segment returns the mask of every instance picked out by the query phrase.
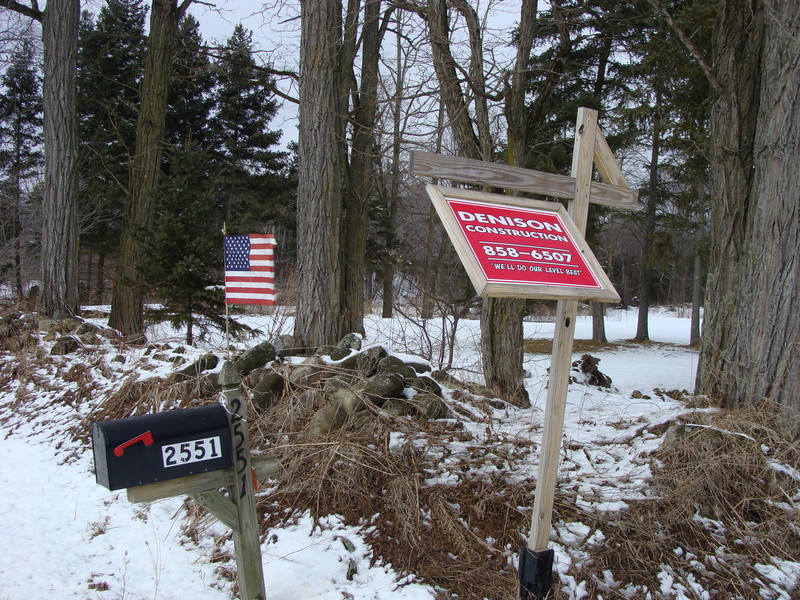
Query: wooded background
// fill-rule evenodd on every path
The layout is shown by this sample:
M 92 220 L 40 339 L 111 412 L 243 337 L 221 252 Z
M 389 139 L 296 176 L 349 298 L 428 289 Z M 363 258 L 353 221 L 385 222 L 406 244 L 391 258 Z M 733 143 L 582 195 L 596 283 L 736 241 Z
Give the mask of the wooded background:
M 0 0 L 2 68 L 0 107 L 0 278 L 6 297 L 33 302 L 48 315 L 67 315 L 83 305 L 111 304 L 110 323 L 131 341 L 145 336 L 145 303 L 158 303 L 160 316 L 187 327 L 189 340 L 222 315 L 222 225 L 231 233 L 275 232 L 279 244 L 277 270 L 280 304 L 296 306 L 295 336 L 305 347 L 334 342 L 347 332 L 362 330 L 364 310 L 379 309 L 386 318 L 397 309 L 419 318 L 480 314 L 486 383 L 519 405 L 528 402 L 521 384 L 522 316 L 552 311 L 548 303 L 476 298 L 423 192 L 425 182 L 407 175 L 408 150 L 417 149 L 567 174 L 578 106 L 598 109 L 600 125 L 631 184 L 639 190 L 641 205 L 632 215 L 593 206 L 587 238 L 626 304 L 640 307 L 637 340 L 648 340 L 647 311 L 653 304 L 691 305 L 694 318 L 692 343 L 700 343 L 700 308 L 707 290 L 698 389 L 732 405 L 770 398 L 796 410 L 800 407 L 800 281 L 797 257 L 800 250 L 800 146 L 800 7 L 776 0 L 620 0 L 519 1 L 514 14 L 494 0 L 321 0 L 270 5 L 263 22 L 295 25 L 300 46 L 291 59 L 258 52 L 252 33 L 239 24 L 223 45 L 205 41 L 201 23 L 187 12 L 193 0 L 111 0 L 80 13 L 79 0 L 49 0 L 44 10 L 34 1 Z M 273 121 L 281 103 L 298 104 L 298 142 L 284 147 Z M 595 339 L 603 340 L 603 305 L 595 305 Z

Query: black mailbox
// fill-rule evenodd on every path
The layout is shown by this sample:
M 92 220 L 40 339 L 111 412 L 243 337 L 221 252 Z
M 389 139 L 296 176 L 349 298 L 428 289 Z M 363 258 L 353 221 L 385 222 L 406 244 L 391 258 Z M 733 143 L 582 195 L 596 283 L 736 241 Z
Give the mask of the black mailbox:
M 97 482 L 110 490 L 115 490 L 227 468 L 232 465 L 232 453 L 231 434 L 227 412 L 221 404 L 202 407 L 171 411 L 136 417 L 98 422 L 93 425 L 92 440 Z

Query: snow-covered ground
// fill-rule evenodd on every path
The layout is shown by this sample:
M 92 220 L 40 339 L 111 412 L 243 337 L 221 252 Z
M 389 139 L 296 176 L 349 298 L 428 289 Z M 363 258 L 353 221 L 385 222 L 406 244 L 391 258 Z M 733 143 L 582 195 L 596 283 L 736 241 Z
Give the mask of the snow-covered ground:
M 94 482 L 91 449 L 72 440 L 68 429 L 103 398 L 91 396 L 82 403 L 54 403 L 60 392 L 48 386 L 47 372 L 40 373 L 40 385 L 19 391 L 13 380 L 0 380 L 0 417 L 6 421 L 0 440 L 0 537 L 0 600 L 42 599 L 149 600 L 230 598 L 231 584 L 216 571 L 223 565 L 215 559 L 214 538 L 224 533 L 224 527 L 208 518 L 199 526 L 203 533 L 196 544 L 181 533 L 187 517 L 180 497 L 147 504 L 130 504 L 123 491 L 110 492 Z M 687 347 L 690 320 L 671 311 L 654 312 L 649 322 L 652 345 L 626 345 L 591 353 L 601 359 L 600 370 L 613 379 L 613 389 L 603 390 L 577 384 L 570 387 L 565 428 L 566 447 L 561 469 L 584 473 L 569 483 L 584 507 L 613 509 L 638 496 L 649 473 L 647 462 L 636 457 L 659 446 L 660 436 L 642 431 L 642 423 L 661 424 L 686 411 L 686 406 L 653 390 L 693 389 L 697 352 Z M 434 599 L 434 589 L 397 576 L 390 566 L 371 564 L 370 549 L 358 531 L 332 516 L 314 526 L 309 517 L 272 533 L 261 547 L 269 600 L 331 599 Z M 533 408 L 496 411 L 493 427 L 507 435 L 539 441 L 549 357 L 526 354 L 527 384 Z M 409 322 L 368 317 L 366 344 L 382 343 L 400 352 L 414 352 L 424 336 Z M 457 377 L 479 381 L 478 322 L 462 319 L 457 330 L 453 364 Z M 112 367 L 110 360 L 93 358 L 88 365 L 97 379 L 105 378 L 110 386 L 147 362 L 140 351 L 131 351 L 127 361 Z M 607 319 L 607 335 L 611 341 L 632 339 L 636 328 L 636 311 L 611 311 Z M 568 548 L 570 539 L 590 534 L 574 524 L 559 531 L 553 546 L 562 568 L 576 557 Z M 251 315 L 246 321 L 272 334 L 290 332 L 291 319 Z M 526 338 L 551 336 L 552 323 L 525 323 Z M 579 317 L 576 338 L 591 338 L 591 319 Z M 582 598 L 580 583 L 561 580 L 570 597 Z M 222 349 L 218 338 L 211 345 L 189 350 L 189 355 Z M 678 583 L 665 597 L 685 597 Z M 789 563 L 787 577 L 797 579 L 797 563 Z M 141 372 L 148 377 L 165 373 L 166 367 Z M 71 359 L 64 357 L 61 368 L 69 370 Z M 175 332 L 165 331 L 162 336 L 177 340 Z M 347 577 L 354 564 L 356 576 Z M 109 358 L 118 351 L 109 347 Z M 14 401 L 24 395 L 25 403 Z

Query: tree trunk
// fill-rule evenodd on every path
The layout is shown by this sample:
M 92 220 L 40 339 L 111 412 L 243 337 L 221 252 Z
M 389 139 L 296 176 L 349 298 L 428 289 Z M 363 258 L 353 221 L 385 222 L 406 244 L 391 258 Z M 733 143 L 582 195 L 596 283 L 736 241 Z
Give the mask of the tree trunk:
M 712 189 L 713 193 L 712 240 L 706 304 L 697 387 L 728 405 L 745 405 L 769 399 L 800 412 L 800 262 L 800 219 L 798 209 L 800 194 L 800 97 L 797 25 L 800 21 L 800 3 L 720 0 L 714 42 L 715 74 L 722 91 L 712 111 Z
M 638 341 L 649 340 L 648 315 L 650 304 L 650 290 L 653 280 L 652 257 L 656 224 L 656 216 L 658 185 L 658 171 L 660 155 L 660 119 L 658 94 L 657 93 L 654 108 L 651 159 L 649 174 L 649 181 L 648 196 L 644 220 L 644 233 L 643 252 L 638 293 L 639 301 L 637 329 L 634 339 Z
M 173 42 L 181 14 L 188 5 L 185 1 L 179 10 L 176 0 L 153 0 L 147 51 L 141 89 L 135 151 L 130 168 L 129 189 L 115 277 L 109 325 L 115 328 L 132 341 L 143 339 L 144 326 L 143 317 L 143 308 L 146 291 L 145 284 L 138 272 L 138 264 L 142 251 L 141 237 L 150 227 L 153 213 L 152 196 L 158 184 L 164 142 L 166 110 L 170 74 L 173 55 Z
M 522 322 L 525 306 L 525 300 L 514 298 L 484 298 L 481 316 L 481 337 L 482 363 L 486 384 L 500 393 L 510 402 L 525 407 L 530 405 L 529 398 L 523 382 L 524 335 Z M 528 75 L 528 62 L 533 41 L 536 10 L 536 0 L 525 0 L 522 5 L 515 67 L 511 75 L 511 84 L 506 91 L 505 115 L 508 127 L 508 163 L 514 166 L 525 167 L 527 160 L 527 120 L 529 116 L 525 104 Z
M 339 260 L 341 241 L 340 224 L 342 200 L 343 157 L 338 148 L 344 133 L 341 123 L 345 108 L 340 105 L 338 77 L 338 59 L 341 40 L 340 3 L 335 0 L 318 0 L 301 3 L 300 88 L 299 122 L 299 174 L 297 196 L 298 275 L 297 310 L 294 334 L 301 346 L 312 347 L 336 342 L 343 334 L 341 310 L 342 280 Z
M 357 106 L 352 117 L 353 135 L 348 185 L 346 193 L 343 220 L 344 230 L 342 238 L 343 299 L 342 310 L 344 331 L 364 333 L 363 323 L 364 309 L 365 252 L 367 235 L 367 204 L 370 192 L 370 181 L 374 156 L 374 127 L 377 108 L 377 89 L 379 77 L 378 67 L 380 55 L 379 0 L 366 0 L 362 33 L 362 58 L 361 81 Z M 341 72 L 343 79 L 349 82 L 348 69 Z
M 44 15 L 42 26 L 45 66 L 43 91 L 44 103 L 45 185 L 43 205 L 42 242 L 42 300 L 45 314 L 61 319 L 78 311 L 78 229 L 77 206 L 78 179 L 77 174 L 76 72 L 79 7 L 79 0 L 49 0 Z
M 702 261 L 698 249 L 696 252 L 693 263 L 692 307 L 691 308 L 690 341 L 690 346 L 697 346 L 700 342 L 700 309 L 702 301 Z
M 391 175 L 386 242 L 387 248 L 393 249 L 396 238 L 396 216 L 399 199 L 401 135 L 401 129 L 403 98 L 405 91 L 405 66 L 403 62 L 402 44 L 403 36 L 402 22 L 399 18 L 395 26 L 396 39 L 395 43 L 396 49 L 395 57 L 396 65 L 395 94 L 393 108 L 392 168 Z M 390 250 L 383 258 L 383 275 L 382 318 L 391 318 L 393 314 L 394 292 L 394 259 L 393 254 Z
M 482 360 L 486 385 L 502 394 L 503 398 L 516 405 L 524 407 L 530 406 L 529 398 L 523 382 L 524 375 L 523 362 L 524 349 L 522 331 L 522 317 L 526 300 L 517 298 L 485 298 L 481 315 L 481 334 Z
M 592 340 L 596 342 L 607 343 L 607 338 L 605 330 L 605 303 L 599 302 L 592 302 L 590 303 L 592 315 Z

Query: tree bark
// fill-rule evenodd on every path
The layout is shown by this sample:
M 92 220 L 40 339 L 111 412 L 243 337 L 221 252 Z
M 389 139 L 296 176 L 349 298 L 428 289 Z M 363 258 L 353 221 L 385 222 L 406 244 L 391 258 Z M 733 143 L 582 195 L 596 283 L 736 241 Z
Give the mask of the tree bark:
M 800 236 L 800 100 L 798 34 L 800 6 L 794 2 L 720 0 L 714 42 L 714 70 L 722 91 L 712 110 L 712 188 L 714 200 L 712 215 L 712 242 L 705 314 L 697 388 L 730 406 L 746 405 L 769 399 L 800 412 Z
M 649 340 L 648 316 L 650 303 L 650 290 L 653 280 L 652 257 L 656 224 L 656 215 L 658 188 L 658 172 L 660 156 L 661 136 L 661 130 L 658 93 L 656 96 L 654 111 L 651 156 L 649 172 L 648 196 L 644 218 L 644 229 L 643 252 L 638 293 L 639 300 L 637 330 L 634 339 L 638 341 Z
M 353 132 L 348 186 L 345 200 L 343 224 L 345 229 L 342 236 L 343 302 L 342 307 L 344 331 L 364 333 L 364 283 L 366 275 L 365 256 L 367 233 L 367 205 L 370 192 L 370 182 L 374 157 L 374 129 L 377 107 L 377 90 L 379 78 L 380 38 L 379 16 L 380 0 L 365 0 L 362 33 L 362 58 L 361 83 L 352 120 Z M 348 70 L 341 74 L 349 82 Z
M 340 104 L 338 62 L 341 40 L 341 6 L 336 0 L 317 0 L 301 3 L 300 86 L 299 123 L 299 157 L 300 165 L 297 196 L 298 274 L 297 312 L 294 334 L 302 346 L 311 347 L 337 342 L 343 333 L 342 308 L 342 279 L 340 266 L 341 238 L 340 222 L 342 205 L 343 157 L 338 148 L 344 137 L 342 118 L 345 108 Z
M 62 318 L 74 314 L 78 309 L 78 229 L 77 206 L 78 179 L 77 162 L 76 82 L 79 0 L 49 0 L 42 20 L 45 67 L 43 91 L 44 100 L 45 187 L 43 204 L 42 247 L 42 297 L 44 313 L 55 318 Z
M 144 331 L 143 308 L 146 291 L 145 283 L 138 273 L 138 264 L 142 251 L 141 237 L 151 225 L 152 215 L 152 195 L 158 184 L 164 142 L 166 110 L 170 74 L 173 55 L 173 43 L 179 20 L 189 3 L 185 1 L 179 8 L 176 0 L 153 0 L 147 51 L 141 89 L 135 151 L 130 167 L 129 188 L 118 259 L 116 269 L 109 325 L 117 329 L 131 341 L 142 339 Z
M 480 160 L 490 158 L 481 156 L 481 144 L 475 133 L 458 78 L 455 60 L 450 50 L 449 27 L 449 17 L 445 0 L 429 0 L 427 6 L 427 20 L 434 68 L 440 85 L 440 94 L 458 150 L 458 156 Z
M 396 64 L 395 95 L 393 103 L 392 163 L 390 189 L 388 204 L 388 221 L 386 241 L 388 247 L 393 248 L 396 237 L 396 216 L 399 199 L 400 173 L 401 129 L 403 98 L 405 91 L 405 76 L 406 68 L 403 62 L 402 44 L 403 34 L 402 22 L 399 18 L 395 25 L 396 41 L 396 51 L 395 56 Z M 391 318 L 393 314 L 394 292 L 394 258 L 392 252 L 387 252 L 383 260 L 383 275 L 382 318 Z
M 510 402 L 525 407 L 531 404 L 523 383 L 524 335 L 522 321 L 526 301 L 516 298 L 488 298 L 483 301 L 481 316 L 481 335 L 482 363 L 486 384 L 501 393 Z M 527 160 L 527 126 L 528 112 L 525 105 L 528 75 L 528 62 L 532 47 L 537 4 L 535 0 L 525 0 L 522 5 L 516 59 L 509 86 L 506 90 L 505 115 L 508 127 L 508 163 L 514 166 L 525 167 Z
M 697 346 L 700 342 L 700 311 L 702 300 L 702 262 L 699 251 L 697 249 L 693 262 L 693 274 L 692 297 L 690 328 L 690 346 Z

